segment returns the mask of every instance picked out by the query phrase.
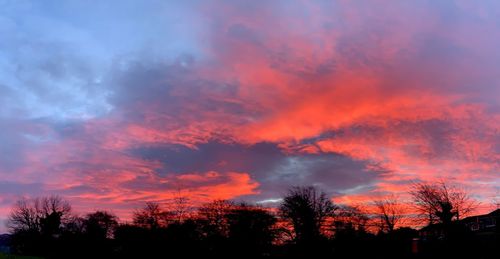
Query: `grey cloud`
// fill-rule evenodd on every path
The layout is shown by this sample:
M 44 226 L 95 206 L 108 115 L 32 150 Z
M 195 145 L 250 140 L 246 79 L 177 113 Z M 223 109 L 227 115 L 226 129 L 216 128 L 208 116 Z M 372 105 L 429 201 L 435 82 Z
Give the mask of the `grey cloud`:
M 188 172 L 204 172 L 208 171 L 229 172 L 248 172 L 260 185 L 260 195 L 245 197 L 254 201 L 281 196 L 289 187 L 297 185 L 317 185 L 332 194 L 361 185 L 370 185 L 376 181 L 380 173 L 366 170 L 366 161 L 354 161 L 347 157 L 334 154 L 319 154 L 314 155 L 302 154 L 288 155 L 282 152 L 275 144 L 267 143 L 258 143 L 254 145 L 228 144 L 211 142 L 198 145 L 196 149 L 192 149 L 182 146 L 169 145 L 158 147 L 144 147 L 131 150 L 132 154 L 148 159 L 162 162 L 164 166 L 159 173 L 166 176 Z
M 0 174 L 5 174 L 4 179 L 10 174 L 14 174 L 17 170 L 25 165 L 25 152 L 28 152 L 30 148 L 32 148 L 37 145 L 31 141 L 27 136 L 35 136 L 41 134 L 43 134 L 39 124 L 35 122 L 12 119 L 0 119 Z
M 238 144 L 226 144 L 215 142 L 204 143 L 197 145 L 196 149 L 192 149 L 178 145 L 168 145 L 157 147 L 144 147 L 131 150 L 132 153 L 146 159 L 161 161 L 164 165 L 164 173 L 173 173 L 194 172 L 199 171 L 203 172 L 213 170 L 217 171 L 221 170 L 226 171 L 270 171 L 276 162 L 285 156 L 274 144 L 266 143 L 261 143 L 249 146 Z
M 38 195 L 43 192 L 44 188 L 45 185 L 41 183 L 22 183 L 6 181 L 0 181 L 0 194 L 5 195 L 11 196 L 28 194 L 31 195 Z

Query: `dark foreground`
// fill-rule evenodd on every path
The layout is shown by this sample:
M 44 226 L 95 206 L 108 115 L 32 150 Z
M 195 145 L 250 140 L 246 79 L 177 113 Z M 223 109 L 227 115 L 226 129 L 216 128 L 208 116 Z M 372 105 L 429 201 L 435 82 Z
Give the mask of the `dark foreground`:
M 450 195 L 436 195 L 433 200 L 437 200 L 440 205 L 430 216 L 433 220 L 420 230 L 409 228 L 397 228 L 394 219 L 399 218 L 397 213 L 368 214 L 356 208 L 335 205 L 328 196 L 312 187 L 295 187 L 284 197 L 279 209 L 265 208 L 252 204 L 218 200 L 202 205 L 195 209 L 188 208 L 184 199 L 180 198 L 168 206 L 148 202 L 142 209 L 134 211 L 132 224 L 120 224 L 116 216 L 106 211 L 97 211 L 81 216 L 74 215 L 68 202 L 56 196 L 19 201 L 12 209 L 8 222 L 12 234 L 0 236 L 0 252 L 28 256 L 37 256 L 45 258 L 385 258 L 463 258 L 486 259 L 500 258 L 500 208 L 487 214 L 459 219 L 457 209 L 463 207 L 442 198 Z M 393 208 L 395 202 L 382 204 L 387 208 Z M 441 193 L 433 190 L 432 195 Z
M 499 258 L 500 252 L 500 239 L 498 233 L 486 233 L 476 234 L 464 231 L 458 235 L 444 239 L 440 237 L 422 237 L 420 233 L 415 230 L 406 228 L 396 230 L 389 234 L 381 233 L 376 235 L 352 229 L 347 229 L 337 233 L 333 238 L 322 238 L 310 243 L 304 243 L 270 244 L 257 238 L 259 233 L 253 233 L 247 229 L 242 229 L 238 236 L 225 237 L 219 236 L 207 236 L 197 230 L 198 226 L 192 221 L 187 221 L 181 224 L 173 224 L 165 228 L 160 228 L 153 230 L 130 225 L 122 225 L 117 227 L 113 238 L 108 238 L 82 234 L 66 233 L 56 238 L 49 238 L 38 236 L 11 236 L 8 241 L 11 246 L 12 252 L 41 256 L 45 258 L 199 258 L 293 258 L 301 257 L 306 258 L 476 258 Z M 0 258 L 29 258 L 27 257 L 10 257 L 0 254 Z

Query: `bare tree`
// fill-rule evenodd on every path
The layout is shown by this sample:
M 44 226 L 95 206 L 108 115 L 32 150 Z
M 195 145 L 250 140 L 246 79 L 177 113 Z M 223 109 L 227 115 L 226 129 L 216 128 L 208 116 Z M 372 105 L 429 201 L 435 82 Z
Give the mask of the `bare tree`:
M 191 211 L 191 208 L 189 198 L 181 193 L 181 190 L 179 190 L 175 193 L 171 203 L 170 210 L 171 208 L 170 213 L 172 216 L 174 221 L 180 223 L 181 223 L 187 218 L 188 218 Z
M 69 203 L 58 196 L 51 196 L 47 197 L 28 199 L 24 198 L 16 202 L 9 216 L 7 224 L 12 233 L 23 231 L 31 231 L 38 232 L 49 235 L 52 235 L 59 231 L 61 226 L 67 223 L 71 218 L 71 207 Z
M 11 232 L 24 231 L 39 231 L 39 216 L 37 208 L 32 205 L 30 200 L 24 198 L 16 202 L 16 203 L 13 207 L 8 219 L 7 225 Z
M 499 190 L 497 190 L 495 195 L 492 199 L 492 205 L 493 209 L 500 209 L 500 188 L 497 189 Z
M 405 208 L 398 202 L 398 198 L 395 196 L 390 196 L 380 200 L 374 201 L 376 213 L 380 220 L 380 227 L 382 231 L 392 232 L 396 226 L 404 221 Z
M 168 223 L 169 216 L 167 212 L 163 211 L 158 203 L 148 202 L 145 207 L 141 209 L 134 212 L 133 219 L 134 224 L 143 227 L 151 229 L 157 229 L 161 227 L 165 227 Z
M 478 203 L 469 197 L 469 195 L 461 188 L 454 186 L 450 186 L 443 182 L 436 183 L 438 184 L 420 183 L 414 184 L 410 193 L 417 209 L 422 215 L 426 215 L 429 225 L 438 222 L 445 224 L 449 224 L 454 220 L 459 220 L 463 217 L 468 215 L 477 207 Z
M 70 203 L 58 196 L 50 196 L 48 197 L 43 197 L 39 200 L 41 200 L 42 211 L 44 215 L 49 215 L 53 213 L 57 213 L 66 218 L 70 215 L 71 209 Z
M 325 193 L 317 190 L 316 188 L 311 186 L 312 187 L 294 187 L 290 189 L 288 193 L 284 198 L 280 208 L 280 212 L 282 217 L 291 221 L 295 234 L 296 242 L 309 242 L 315 240 L 321 236 L 321 230 L 327 219 L 334 214 L 336 207 Z
M 217 200 L 203 205 L 198 208 L 198 221 L 200 222 L 204 232 L 208 236 L 228 236 L 229 226 L 227 220 L 227 216 L 230 212 L 234 206 L 233 202 L 225 200 Z
M 369 218 L 365 212 L 358 206 L 342 206 L 338 208 L 338 209 L 334 218 L 333 225 L 335 233 L 342 230 L 349 230 L 347 229 L 364 232 L 366 228 Z

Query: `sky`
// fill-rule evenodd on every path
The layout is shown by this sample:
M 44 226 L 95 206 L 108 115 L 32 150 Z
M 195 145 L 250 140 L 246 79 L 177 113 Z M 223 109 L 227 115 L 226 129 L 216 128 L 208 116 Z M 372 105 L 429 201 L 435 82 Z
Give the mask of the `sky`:
M 312 185 L 325 190 L 336 203 L 366 203 L 387 195 L 406 196 L 411 183 L 444 181 L 462 186 L 485 206 L 500 198 L 500 6 L 499 1 L 377 1 L 131 1 L 60 1 L 0 0 L 0 221 L 4 221 L 13 203 L 20 198 L 56 194 L 70 200 L 77 212 L 107 208 L 126 220 L 134 208 L 141 207 L 146 201 L 167 202 L 180 194 L 197 203 L 218 199 L 237 199 L 273 206 L 291 185 Z

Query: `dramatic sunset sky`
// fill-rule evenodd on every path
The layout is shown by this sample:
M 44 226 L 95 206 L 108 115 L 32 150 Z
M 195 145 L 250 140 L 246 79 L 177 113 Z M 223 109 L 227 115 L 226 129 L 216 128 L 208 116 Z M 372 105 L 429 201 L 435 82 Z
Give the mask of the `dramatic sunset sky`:
M 271 205 L 292 185 L 315 185 L 326 191 L 337 203 L 362 203 L 393 193 L 404 196 L 412 182 L 443 180 L 462 185 L 486 206 L 500 197 L 500 6 L 499 1 L 217 1 L 54 1 L 0 0 L 0 220 L 4 221 L 12 204 L 22 196 L 60 195 L 71 201 L 76 211 L 107 209 L 126 219 L 129 211 L 149 201 L 167 201 L 179 192 L 195 203 L 217 198 L 243 200 Z

